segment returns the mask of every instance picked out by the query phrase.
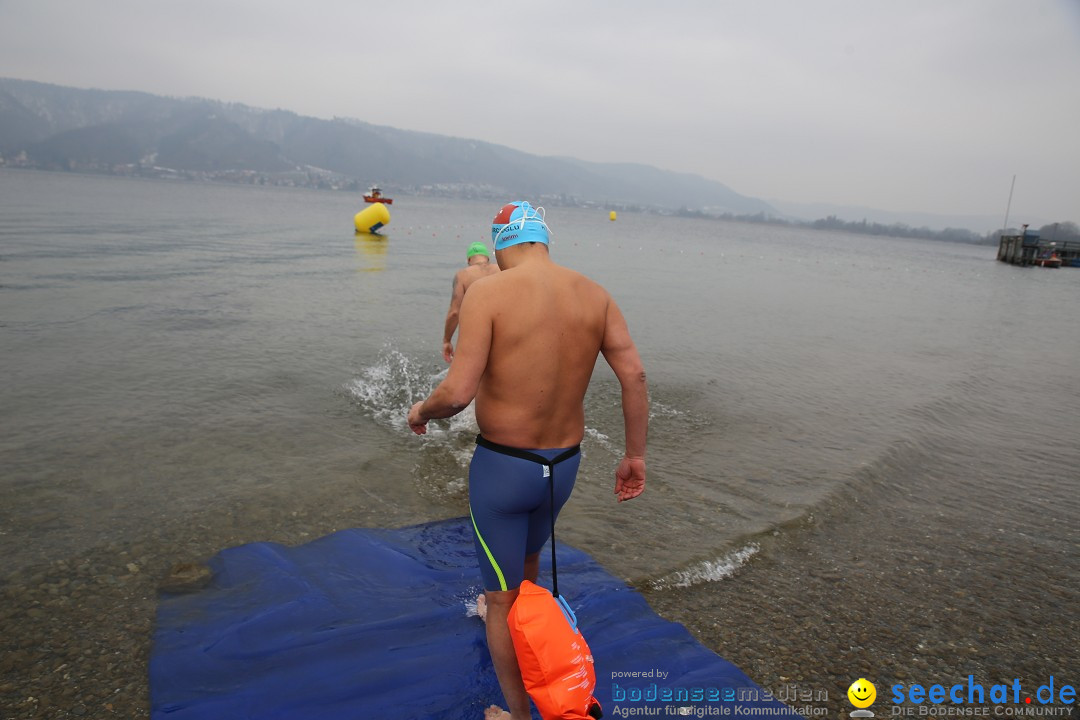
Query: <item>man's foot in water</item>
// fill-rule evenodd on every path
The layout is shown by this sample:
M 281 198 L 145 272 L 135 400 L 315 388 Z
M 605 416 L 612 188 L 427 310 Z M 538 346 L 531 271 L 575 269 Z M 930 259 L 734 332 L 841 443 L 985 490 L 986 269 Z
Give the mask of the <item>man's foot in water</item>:
M 486 597 L 484 594 L 480 594 L 477 598 L 476 603 L 477 615 L 486 622 L 487 609 L 486 604 Z
M 491 705 L 485 711 L 484 720 L 512 720 L 512 717 L 510 713 L 494 705 Z

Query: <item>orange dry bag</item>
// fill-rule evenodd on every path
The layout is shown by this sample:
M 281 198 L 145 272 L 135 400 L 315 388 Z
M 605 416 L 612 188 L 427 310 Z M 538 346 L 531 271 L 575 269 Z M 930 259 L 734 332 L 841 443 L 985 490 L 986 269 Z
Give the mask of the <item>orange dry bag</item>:
M 595 684 L 594 660 L 587 643 L 577 627 L 577 618 L 561 596 L 557 598 L 544 588 L 526 580 L 520 585 L 520 592 L 509 613 L 509 626 L 524 685 L 544 720 L 566 719 L 571 720 L 588 720 L 602 717 L 599 704 L 592 695 Z

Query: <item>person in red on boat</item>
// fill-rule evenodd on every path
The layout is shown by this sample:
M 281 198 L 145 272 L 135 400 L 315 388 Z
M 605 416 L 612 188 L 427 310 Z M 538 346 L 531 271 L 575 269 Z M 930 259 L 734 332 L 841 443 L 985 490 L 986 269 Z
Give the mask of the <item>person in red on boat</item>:
M 449 364 L 453 360 L 454 348 L 452 342 L 453 336 L 458 326 L 461 303 L 466 291 L 472 283 L 479 279 L 499 272 L 499 265 L 490 262 L 490 256 L 486 245 L 479 241 L 471 244 L 467 250 L 467 267 L 456 272 L 453 281 L 452 295 L 448 312 L 445 320 L 442 353 L 444 360 Z
M 584 398 L 598 357 L 602 353 L 621 385 L 626 450 L 615 470 L 614 496 L 620 502 L 638 497 L 645 489 L 645 457 L 649 402 L 644 368 L 621 311 L 605 288 L 583 275 L 553 263 L 548 254 L 549 231 L 540 209 L 521 201 L 503 206 L 491 225 L 496 259 L 502 271 L 472 285 L 461 304 L 459 342 L 447 375 L 426 400 L 412 405 L 406 421 L 415 434 L 425 434 L 430 419 L 452 417 L 475 400 L 476 421 L 481 433 L 469 470 L 469 504 L 487 608 L 486 636 L 498 680 L 513 720 L 530 718 L 529 702 L 507 620 L 523 579 L 536 582 L 541 548 L 550 536 L 552 517 L 571 494 L 577 472 L 555 472 L 552 490 L 535 463 L 509 456 L 513 448 L 541 455 L 579 446 L 585 430 Z M 488 716 L 506 715 L 491 707 Z

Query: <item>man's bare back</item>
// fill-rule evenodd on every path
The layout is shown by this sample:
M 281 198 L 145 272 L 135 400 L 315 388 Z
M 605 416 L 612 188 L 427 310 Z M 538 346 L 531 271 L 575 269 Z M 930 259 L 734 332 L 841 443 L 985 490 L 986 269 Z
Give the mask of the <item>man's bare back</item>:
M 483 436 L 495 443 L 522 448 L 567 448 L 580 442 L 584 433 L 583 400 L 597 357 L 602 353 L 622 386 L 627 451 L 617 473 L 617 494 L 622 501 L 641 493 L 635 468 L 633 489 L 624 492 L 619 478 L 627 475 L 627 462 L 644 458 L 648 418 L 648 404 L 644 370 L 622 314 L 605 289 L 587 277 L 551 262 L 546 245 L 525 243 L 497 251 L 503 272 L 474 282 L 461 306 L 459 343 L 447 375 L 427 400 L 414 406 L 408 415 L 411 428 L 423 434 L 428 419 L 453 416 L 476 398 L 476 417 Z
M 475 253 L 468 258 L 469 266 L 456 272 L 453 281 L 451 301 L 444 325 L 444 334 L 442 350 L 444 359 L 448 364 L 452 361 L 454 353 L 452 339 L 458 326 L 460 314 L 460 306 L 466 292 L 474 282 L 484 277 L 499 273 L 499 266 L 489 261 L 485 249 L 483 255 Z
M 584 432 L 583 400 L 594 366 L 602 346 L 610 298 L 603 288 L 584 276 L 547 260 L 546 251 L 540 259 L 517 266 L 476 285 L 467 300 L 478 320 L 491 325 L 491 343 L 488 362 L 476 396 L 476 419 L 482 434 L 494 442 L 523 448 L 546 448 L 569 447 L 580 443 Z
M 469 266 L 460 270 L 456 273 L 454 283 L 461 286 L 463 293 L 476 280 L 499 272 L 499 268 L 497 264 L 488 262 L 478 264 Z

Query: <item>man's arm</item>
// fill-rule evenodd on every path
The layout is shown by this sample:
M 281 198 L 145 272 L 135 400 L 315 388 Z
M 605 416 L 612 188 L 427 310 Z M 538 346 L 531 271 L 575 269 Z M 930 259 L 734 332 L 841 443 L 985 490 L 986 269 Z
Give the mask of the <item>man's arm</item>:
M 442 352 L 445 362 L 452 363 L 454 352 L 452 339 L 459 322 L 460 307 L 465 293 L 464 283 L 460 280 L 460 271 L 454 275 L 452 295 L 448 312 L 445 320 Z
M 604 338 L 601 351 L 609 365 L 615 373 L 621 385 L 625 438 L 625 454 L 616 470 L 615 494 L 620 502 L 636 497 L 644 491 L 645 479 L 645 455 L 648 426 L 649 404 L 645 371 L 636 347 L 631 339 L 625 319 L 613 299 L 609 299 Z
M 426 423 L 432 419 L 451 417 L 464 409 L 475 397 L 487 363 L 492 339 L 492 320 L 488 309 L 489 303 L 484 303 L 484 289 L 474 285 L 467 298 L 461 302 L 458 347 L 446 376 L 426 400 L 414 404 L 408 415 L 408 425 L 417 434 L 426 434 Z

